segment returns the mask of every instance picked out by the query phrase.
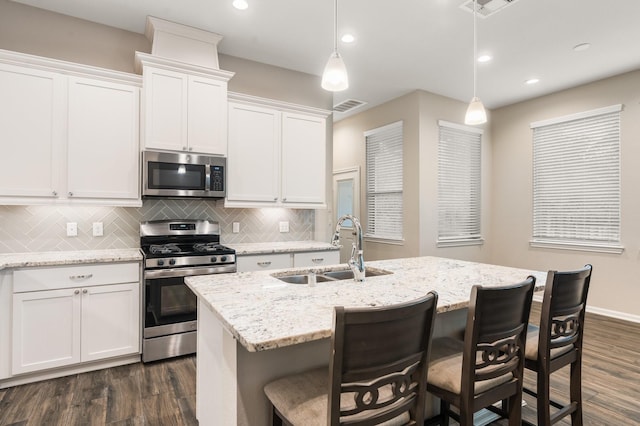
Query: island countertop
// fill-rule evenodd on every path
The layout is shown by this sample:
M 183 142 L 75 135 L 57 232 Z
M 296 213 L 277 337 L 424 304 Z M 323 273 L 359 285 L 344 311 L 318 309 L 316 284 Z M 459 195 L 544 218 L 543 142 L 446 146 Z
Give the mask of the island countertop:
M 444 312 L 467 307 L 471 288 L 475 284 L 493 286 L 512 284 L 523 281 L 530 275 L 536 276 L 536 289 L 543 289 L 547 272 L 536 271 L 436 257 L 419 257 L 366 262 L 366 268 L 387 270 L 392 274 L 369 277 L 363 282 L 348 280 L 320 282 L 313 286 L 302 284 L 288 284 L 272 276 L 281 274 L 285 270 L 235 273 L 186 277 L 185 282 L 214 314 L 241 345 L 251 352 L 262 351 L 331 337 L 333 306 L 359 307 L 374 306 L 384 306 L 410 301 L 434 290 L 439 293 L 438 312 Z M 313 271 L 320 273 L 324 271 L 347 268 L 345 264 L 319 268 L 297 268 L 286 270 L 298 273 Z

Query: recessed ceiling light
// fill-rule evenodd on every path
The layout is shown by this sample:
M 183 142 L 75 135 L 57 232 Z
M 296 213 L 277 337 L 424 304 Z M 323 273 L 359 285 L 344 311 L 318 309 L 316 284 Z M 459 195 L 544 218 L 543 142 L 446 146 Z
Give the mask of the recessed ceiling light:
M 248 7 L 249 6 L 246 0 L 233 0 L 233 2 L 232 4 L 236 9 L 241 10 L 246 10 Z
M 354 34 L 346 33 L 341 37 L 341 41 L 345 43 L 353 43 L 355 40 Z
M 580 43 L 582 44 L 578 44 L 573 47 L 573 50 L 577 52 L 580 51 L 584 51 L 590 48 L 590 43 Z
M 481 63 L 483 63 L 488 62 L 492 60 L 492 56 L 488 55 L 485 54 L 478 57 L 477 61 Z
M 530 85 L 532 85 L 538 83 L 540 80 L 537 78 L 532 78 L 525 81 L 525 84 Z

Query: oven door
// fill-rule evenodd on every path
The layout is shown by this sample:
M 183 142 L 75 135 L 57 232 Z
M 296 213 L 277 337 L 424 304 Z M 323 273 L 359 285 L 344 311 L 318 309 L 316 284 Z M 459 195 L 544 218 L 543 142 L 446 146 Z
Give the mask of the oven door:
M 184 282 L 183 276 L 179 276 L 160 278 L 150 278 L 145 274 L 144 338 L 156 337 L 188 331 L 196 330 L 197 308 L 197 298 Z

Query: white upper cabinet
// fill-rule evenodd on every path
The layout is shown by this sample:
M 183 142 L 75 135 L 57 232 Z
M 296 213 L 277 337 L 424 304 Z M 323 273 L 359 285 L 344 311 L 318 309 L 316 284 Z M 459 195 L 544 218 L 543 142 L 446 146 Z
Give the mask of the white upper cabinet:
M 260 207 L 271 206 L 301 208 L 324 208 L 326 204 L 326 121 L 327 111 L 297 106 L 245 95 L 233 94 L 234 99 L 229 105 L 228 181 L 225 207 Z
M 136 58 L 143 71 L 144 88 L 143 97 L 143 131 L 144 149 L 151 149 L 209 154 L 227 156 L 227 82 L 234 74 L 230 72 L 181 63 L 136 52 Z
M 60 189 L 59 174 L 59 160 L 64 142 L 65 102 L 65 81 L 62 75 L 52 72 L 0 63 L 0 140 L 2 140 L 2 155 L 0 155 L 0 197 L 55 198 Z
M 83 78 L 71 77 L 69 82 L 68 143 L 68 196 L 76 198 L 127 199 L 139 199 L 139 168 L 138 129 L 139 89 L 130 85 L 119 84 Z
M 0 138 L 3 142 L 3 154 L 0 158 L 0 204 L 50 204 L 87 203 L 120 206 L 141 206 L 139 186 L 139 97 L 141 80 L 139 76 L 0 50 Z

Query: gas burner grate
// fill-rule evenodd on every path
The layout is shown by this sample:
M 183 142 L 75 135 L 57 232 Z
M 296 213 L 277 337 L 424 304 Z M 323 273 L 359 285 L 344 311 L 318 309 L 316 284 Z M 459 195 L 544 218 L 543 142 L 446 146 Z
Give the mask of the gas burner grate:
M 210 252 L 217 251 L 223 248 L 224 247 L 217 243 L 197 243 L 193 245 L 193 249 L 197 252 Z
M 168 244 L 151 245 L 149 248 L 150 253 L 155 254 L 162 254 L 179 253 L 182 251 L 181 250 L 177 244 L 170 243 Z

